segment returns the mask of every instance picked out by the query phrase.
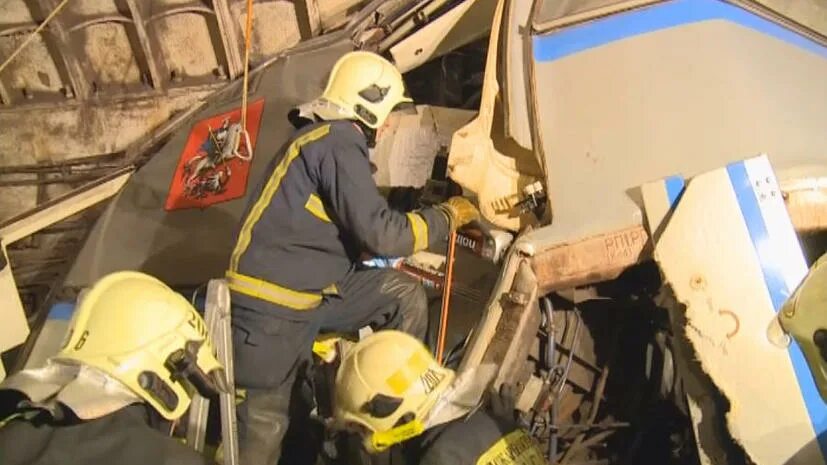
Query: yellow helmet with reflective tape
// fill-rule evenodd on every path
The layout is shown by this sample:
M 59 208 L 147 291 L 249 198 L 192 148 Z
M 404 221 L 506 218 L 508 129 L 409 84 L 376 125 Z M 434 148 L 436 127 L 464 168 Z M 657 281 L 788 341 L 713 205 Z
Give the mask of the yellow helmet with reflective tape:
M 426 419 L 435 403 L 451 384 L 455 376 L 453 371 L 439 365 L 428 350 L 420 341 L 405 333 L 387 330 L 372 334 L 355 345 L 344 357 L 336 376 L 334 416 L 338 427 L 355 429 L 364 435 L 366 448 L 371 452 L 380 451 L 421 433 Z
M 187 409 L 195 392 L 207 396 L 227 388 L 223 368 L 216 358 L 203 320 L 188 301 L 156 278 L 137 272 L 124 271 L 110 274 L 97 281 L 83 298 L 73 316 L 62 350 L 54 357 L 55 361 L 90 365 L 118 380 L 152 406 L 164 417 L 171 420 L 179 418 Z
M 352 119 L 360 121 L 370 128 L 376 129 L 383 125 L 389 114 L 400 105 L 412 104 L 413 100 L 405 95 L 405 87 L 401 73 L 392 63 L 377 54 L 364 51 L 354 51 L 346 54 L 339 59 L 332 69 L 325 89 L 320 98 L 310 104 L 311 110 L 324 120 Z

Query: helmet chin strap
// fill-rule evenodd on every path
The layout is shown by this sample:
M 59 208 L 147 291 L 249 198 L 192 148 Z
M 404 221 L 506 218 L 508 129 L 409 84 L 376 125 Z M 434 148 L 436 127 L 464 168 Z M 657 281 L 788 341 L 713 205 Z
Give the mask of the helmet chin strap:
M 358 120 L 353 120 L 353 124 L 359 129 L 361 133 L 365 136 L 368 148 L 373 148 L 376 146 L 376 142 L 377 130 L 369 127 L 362 122 Z

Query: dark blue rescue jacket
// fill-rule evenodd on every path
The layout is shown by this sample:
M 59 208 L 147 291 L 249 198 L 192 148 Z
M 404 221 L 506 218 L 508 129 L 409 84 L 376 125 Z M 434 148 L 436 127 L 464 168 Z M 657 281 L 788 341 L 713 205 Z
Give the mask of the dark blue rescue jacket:
M 288 309 L 293 316 L 307 315 L 320 304 L 324 295 L 338 293 L 336 285 L 354 266 L 362 252 L 391 256 L 407 256 L 446 239 L 449 219 L 441 209 L 432 207 L 405 214 L 390 209 L 386 201 L 380 194 L 372 176 L 365 137 L 350 120 L 311 124 L 299 129 L 273 161 L 251 197 L 244 214 L 226 276 L 233 292 L 233 303 L 263 312 Z

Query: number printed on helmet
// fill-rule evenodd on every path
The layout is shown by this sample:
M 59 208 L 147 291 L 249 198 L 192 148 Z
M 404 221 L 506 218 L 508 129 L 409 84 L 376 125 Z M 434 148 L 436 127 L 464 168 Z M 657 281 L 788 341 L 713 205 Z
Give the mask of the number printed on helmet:
M 207 338 L 207 331 L 206 326 L 203 320 L 194 312 L 189 312 L 187 323 L 202 337 Z
M 74 350 L 80 350 L 85 344 L 89 335 L 89 331 L 85 330 L 81 335 L 74 347 Z
M 439 373 L 432 369 L 428 369 L 427 371 L 420 376 L 420 380 L 426 393 L 426 394 L 430 394 L 439 384 L 443 380 L 446 375 Z

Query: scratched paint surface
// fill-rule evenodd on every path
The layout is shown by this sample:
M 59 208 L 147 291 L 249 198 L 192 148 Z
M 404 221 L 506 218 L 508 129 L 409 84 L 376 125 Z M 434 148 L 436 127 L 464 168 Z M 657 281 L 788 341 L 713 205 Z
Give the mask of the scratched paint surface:
M 726 169 L 720 169 L 698 176 L 690 181 L 656 247 L 655 257 L 678 300 L 686 306 L 687 335 L 702 366 L 732 405 L 725 419 L 733 436 L 757 464 L 825 464 L 817 442 L 814 427 L 820 427 L 809 411 L 796 373 L 792 351 L 769 342 L 766 336 L 767 327 L 776 313 L 760 262 Z M 786 250 L 794 255 L 797 244 L 793 243 Z

